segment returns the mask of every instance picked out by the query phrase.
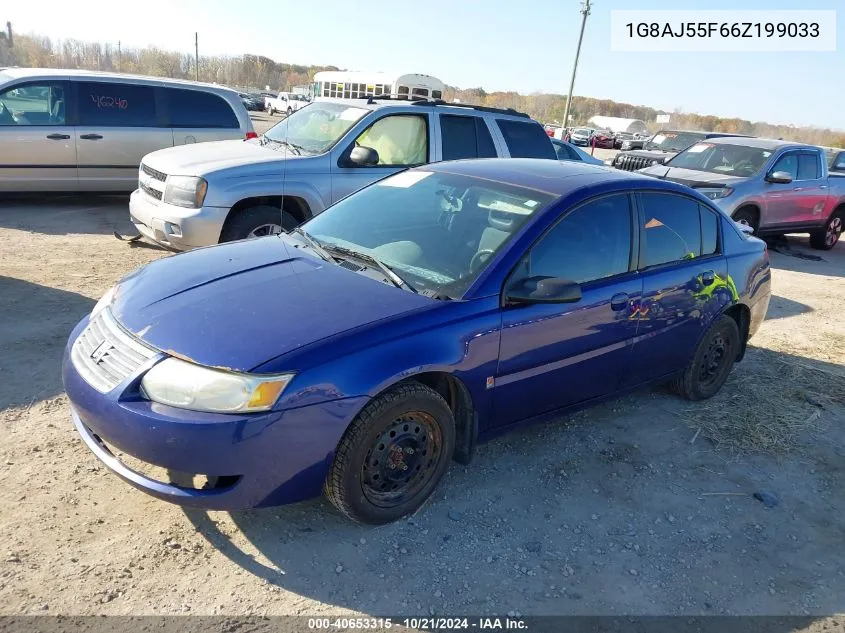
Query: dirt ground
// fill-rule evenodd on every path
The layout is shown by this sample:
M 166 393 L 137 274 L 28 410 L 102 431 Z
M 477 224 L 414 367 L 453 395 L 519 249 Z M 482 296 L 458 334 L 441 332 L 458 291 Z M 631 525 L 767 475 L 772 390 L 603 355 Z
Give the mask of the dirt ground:
M 232 514 L 187 510 L 155 500 L 119 481 L 85 448 L 73 429 L 59 374 L 61 351 L 71 328 L 122 275 L 168 253 L 147 245 L 132 247 L 113 238 L 113 229 L 129 231 L 126 198 L 68 198 L 0 202 L 0 614 L 407 614 L 714 614 L 819 615 L 845 612 L 845 410 L 841 393 L 845 382 L 845 244 L 814 262 L 773 252 L 773 297 L 769 317 L 717 402 L 690 404 L 659 389 L 641 393 L 485 444 L 470 467 L 452 466 L 435 497 L 413 518 L 376 529 L 347 523 L 322 499 L 294 506 Z M 742 421 L 750 410 L 768 449 L 752 450 L 761 444 L 736 425 L 708 426 L 714 404 Z M 790 239 L 795 250 L 809 254 L 805 236 Z

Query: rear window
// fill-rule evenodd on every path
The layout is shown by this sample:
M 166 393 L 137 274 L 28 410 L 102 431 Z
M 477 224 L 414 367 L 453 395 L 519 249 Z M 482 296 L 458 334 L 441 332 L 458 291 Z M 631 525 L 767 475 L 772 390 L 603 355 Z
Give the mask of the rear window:
M 508 147 L 511 157 L 528 158 L 556 159 L 556 155 L 550 139 L 542 126 L 534 122 L 527 122 L 502 119 L 496 119 L 497 123 Z
M 489 131 L 486 124 L 481 118 L 473 116 L 441 115 L 442 153 L 443 160 L 452 160 L 481 157 L 497 157 L 496 151 Z
M 149 86 L 107 82 L 78 82 L 78 98 L 79 124 L 83 126 L 104 127 L 157 127 L 154 87 Z
M 215 94 L 197 90 L 167 88 L 166 92 L 168 99 L 169 122 L 171 127 L 182 128 L 224 128 L 235 129 L 239 127 L 238 119 L 231 107 L 223 98 Z

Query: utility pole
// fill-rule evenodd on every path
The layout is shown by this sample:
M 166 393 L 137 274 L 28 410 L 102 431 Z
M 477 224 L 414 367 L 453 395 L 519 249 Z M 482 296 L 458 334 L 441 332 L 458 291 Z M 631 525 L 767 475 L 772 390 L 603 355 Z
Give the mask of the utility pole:
M 199 68 L 198 45 L 198 32 L 195 32 L 195 75 L 196 81 L 199 81 Z
M 119 39 L 118 44 L 118 71 L 122 70 L 121 69 L 122 56 L 121 47 L 121 42 Z
M 563 127 L 567 127 L 569 122 L 569 115 L 573 93 L 575 80 L 583 36 L 587 17 L 590 13 L 590 0 L 583 0 L 583 5 L 581 10 L 582 16 L 582 21 L 574 63 L 564 116 Z

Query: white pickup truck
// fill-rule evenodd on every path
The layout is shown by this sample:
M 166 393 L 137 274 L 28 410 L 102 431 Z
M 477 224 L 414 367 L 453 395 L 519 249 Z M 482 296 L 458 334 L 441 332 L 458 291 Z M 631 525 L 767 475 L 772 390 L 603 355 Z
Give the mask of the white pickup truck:
M 275 97 L 265 97 L 265 109 L 271 116 L 277 113 L 283 113 L 287 116 L 308 104 L 308 101 L 305 95 L 287 92 L 281 92 Z

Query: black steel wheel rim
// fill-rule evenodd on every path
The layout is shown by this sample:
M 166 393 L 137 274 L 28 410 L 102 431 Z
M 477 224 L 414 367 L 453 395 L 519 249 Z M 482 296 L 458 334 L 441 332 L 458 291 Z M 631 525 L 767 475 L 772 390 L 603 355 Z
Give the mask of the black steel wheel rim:
M 706 351 L 702 359 L 699 369 L 699 382 L 703 387 L 707 387 L 711 386 L 719 380 L 729 362 L 732 346 L 729 338 L 725 336 L 723 332 L 716 332 L 711 338 Z
M 441 429 L 434 417 L 423 411 L 411 411 L 397 416 L 377 437 L 368 450 L 362 466 L 362 486 L 364 495 L 370 503 L 383 508 L 392 508 L 403 504 L 412 499 L 431 481 L 441 457 L 443 442 Z

